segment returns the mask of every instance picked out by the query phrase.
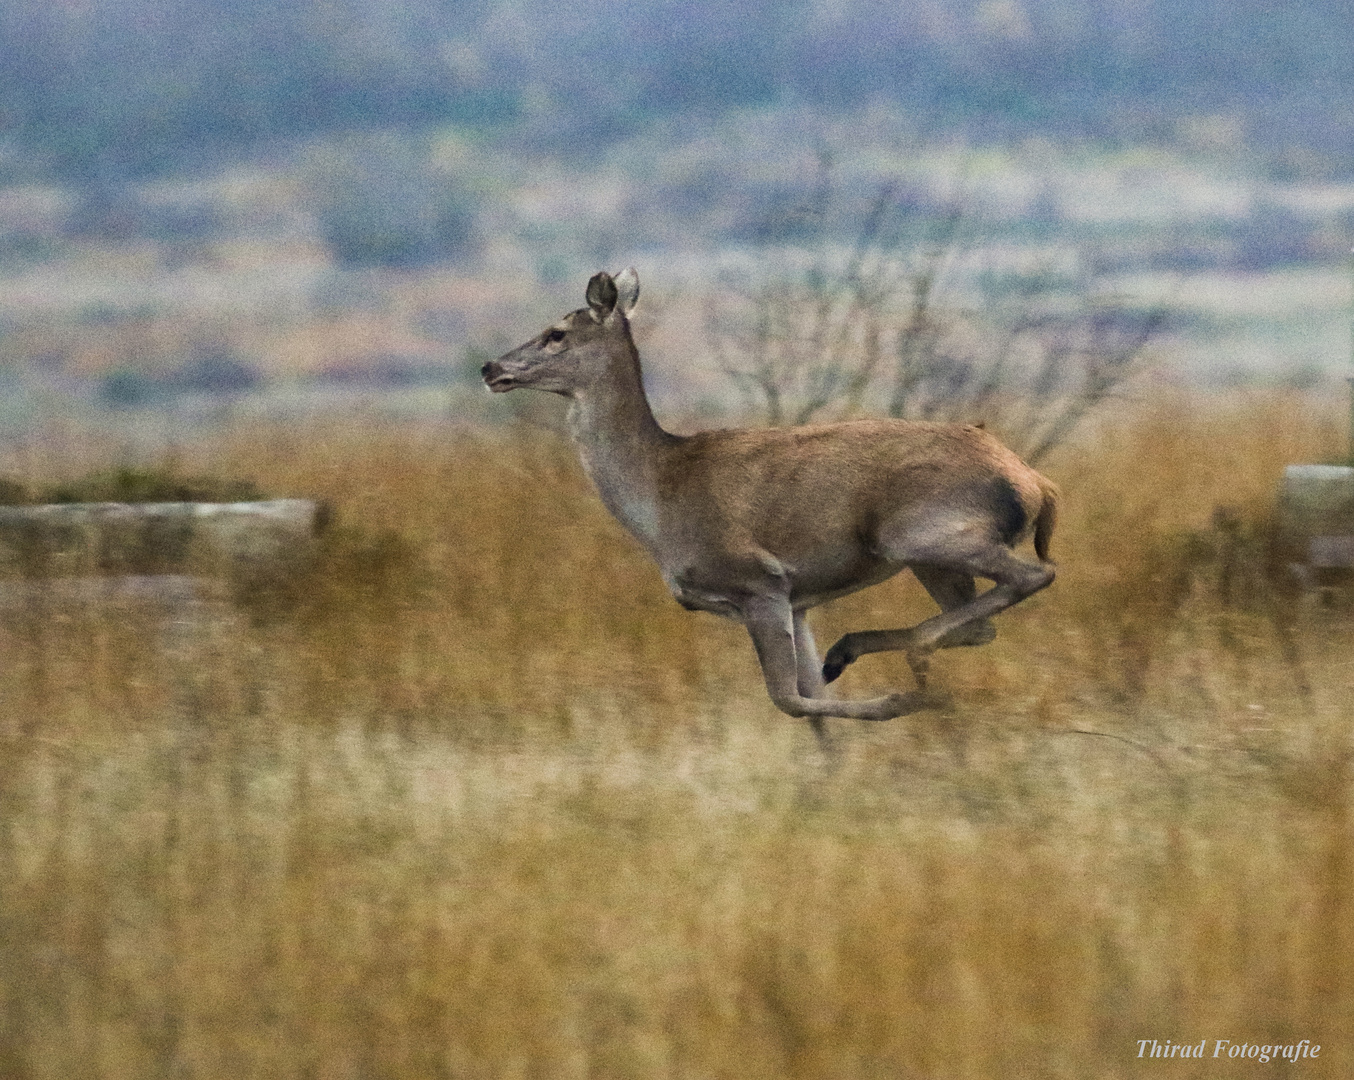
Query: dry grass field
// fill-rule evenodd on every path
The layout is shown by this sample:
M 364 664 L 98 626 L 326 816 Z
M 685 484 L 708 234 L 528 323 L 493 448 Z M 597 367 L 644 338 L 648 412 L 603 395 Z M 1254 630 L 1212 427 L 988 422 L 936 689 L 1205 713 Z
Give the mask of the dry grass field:
M 1354 626 L 1347 606 L 1296 605 L 1264 587 L 1257 538 L 1284 463 L 1329 460 L 1343 452 L 1342 417 L 1294 394 L 1193 400 L 1167 396 L 1110 413 L 1044 467 L 1065 491 L 1055 586 L 1001 617 L 996 643 L 942 654 L 932 670 L 955 694 L 954 708 L 877 725 L 831 721 L 841 752 L 825 757 L 806 726 L 774 711 L 741 628 L 673 604 L 653 567 L 599 506 L 565 444 L 535 428 L 474 432 L 372 423 L 247 428 L 178 451 L 184 472 L 248 477 L 273 494 L 326 497 L 338 512 L 311 576 L 284 589 L 213 599 L 166 619 L 134 609 L 19 603 L 0 614 L 0 1070 L 5 1080 L 200 1078 L 865 1079 L 1354 1076 L 1354 821 L 1351 816 Z M 930 605 L 915 582 L 903 577 L 818 612 L 817 636 L 917 619 Z M 107 449 L 71 436 L 0 462 L 0 472 L 42 483 L 110 464 Z M 843 676 L 846 695 L 910 685 L 903 660 L 868 657 Z M 1215 1044 L 1290 1044 L 1320 1044 L 1317 1059 L 1212 1058 Z M 1206 1045 L 1203 1059 L 1140 1060 L 1141 1039 Z M 1217 504 L 1236 507 L 1235 534 L 1209 527 Z

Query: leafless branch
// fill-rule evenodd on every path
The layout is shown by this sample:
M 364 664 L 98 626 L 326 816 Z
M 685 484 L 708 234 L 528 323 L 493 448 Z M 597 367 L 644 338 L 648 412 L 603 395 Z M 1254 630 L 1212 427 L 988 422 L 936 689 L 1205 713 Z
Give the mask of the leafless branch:
M 990 420 L 1032 464 L 1042 459 L 1137 370 L 1144 349 L 1165 321 L 1162 307 L 1138 314 L 1120 306 L 1093 303 L 1094 280 L 1071 280 L 1052 263 L 1002 279 L 977 310 L 966 310 L 948 299 L 955 269 L 969 248 L 962 237 L 974 220 L 965 206 L 959 204 L 929 223 L 930 237 L 914 252 L 903 243 L 909 214 L 893 185 L 881 188 L 867 205 L 849 247 L 834 250 L 827 232 L 833 193 L 831 152 L 819 151 L 819 174 L 809 205 L 781 217 L 811 223 L 809 248 L 778 248 L 771 265 L 747 287 L 722 295 L 726 318 L 706 321 L 719 365 L 748 401 L 755 400 L 769 423 L 799 423 L 878 408 L 888 415 L 902 418 Z

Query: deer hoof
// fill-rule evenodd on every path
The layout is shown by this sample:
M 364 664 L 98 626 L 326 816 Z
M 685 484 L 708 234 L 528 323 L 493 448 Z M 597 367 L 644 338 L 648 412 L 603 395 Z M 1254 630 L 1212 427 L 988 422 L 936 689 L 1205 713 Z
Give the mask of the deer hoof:
M 830 683 L 837 679 L 847 667 L 858 658 L 850 652 L 848 641 L 851 635 L 845 635 L 832 646 L 826 654 L 822 668 L 822 676 L 825 683 Z

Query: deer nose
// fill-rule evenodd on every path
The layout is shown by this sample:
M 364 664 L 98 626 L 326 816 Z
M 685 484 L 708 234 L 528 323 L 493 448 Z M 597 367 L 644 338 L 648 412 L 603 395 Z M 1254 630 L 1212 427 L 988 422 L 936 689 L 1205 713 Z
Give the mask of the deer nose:
M 492 360 L 485 363 L 480 370 L 484 384 L 497 393 L 512 388 L 513 380 L 506 374 L 500 361 Z

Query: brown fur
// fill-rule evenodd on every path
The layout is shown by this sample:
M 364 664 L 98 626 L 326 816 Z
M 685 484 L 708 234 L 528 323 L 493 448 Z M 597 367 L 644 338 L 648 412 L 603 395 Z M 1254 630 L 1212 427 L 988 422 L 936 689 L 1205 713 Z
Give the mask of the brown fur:
M 585 468 L 607 506 L 655 558 L 674 596 L 682 605 L 735 618 L 750 630 L 773 701 L 789 714 L 810 717 L 820 734 L 822 716 L 887 719 L 933 703 L 925 690 L 926 656 L 936 648 L 985 643 L 996 633 L 987 618 L 1052 582 L 1053 569 L 1045 563 L 1056 516 L 1057 489 L 985 430 L 971 425 L 869 420 L 778 429 L 733 429 L 676 437 L 659 427 L 643 394 L 638 355 L 626 319 L 638 295 L 638 277 L 630 270 L 614 279 L 602 273 L 589 282 L 588 306 L 482 369 L 491 390 L 533 387 L 561 394 L 571 400 L 570 423 Z M 907 629 L 848 634 L 833 646 L 820 668 L 804 610 L 883 580 L 909 566 L 940 605 L 943 613 Z M 824 686 L 862 654 L 888 649 L 906 650 L 921 691 L 863 701 L 835 701 L 824 696 Z M 1010 549 L 1033 534 L 1040 567 L 1014 558 Z M 991 578 L 995 588 L 977 597 L 973 578 Z

